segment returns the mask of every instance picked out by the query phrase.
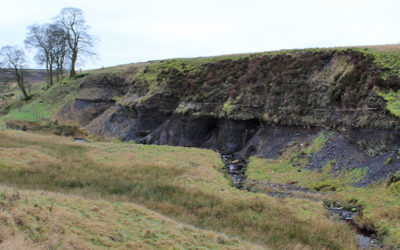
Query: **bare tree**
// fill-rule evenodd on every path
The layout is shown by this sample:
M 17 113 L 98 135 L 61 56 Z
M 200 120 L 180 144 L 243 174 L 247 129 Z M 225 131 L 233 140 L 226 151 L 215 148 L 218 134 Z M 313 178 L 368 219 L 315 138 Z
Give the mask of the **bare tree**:
M 69 51 L 66 45 L 66 43 L 63 43 L 58 45 L 55 55 L 56 71 L 56 79 L 59 80 L 60 76 L 62 76 L 64 73 L 64 66 L 67 61 L 69 53 Z
M 29 48 L 33 48 L 37 50 L 35 57 L 36 62 L 40 64 L 44 64 L 48 73 L 47 76 L 47 88 L 51 87 L 53 84 L 53 76 L 54 66 L 57 65 L 57 73 L 63 66 L 64 60 L 66 53 L 65 49 L 66 47 L 65 43 L 67 39 L 67 34 L 64 29 L 60 26 L 56 24 L 45 24 L 41 25 L 33 25 L 28 27 L 28 32 L 27 37 L 25 40 L 25 45 Z
M 0 53 L 0 64 L 12 73 L 14 77 L 13 77 L 21 91 L 22 91 L 23 95 L 26 100 L 30 98 L 29 94 L 27 93 L 24 81 L 24 69 L 26 61 L 24 51 L 16 46 L 5 46 L 1 48 Z
M 77 8 L 68 7 L 61 10 L 61 12 L 57 15 L 55 19 L 57 23 L 64 27 L 64 28 L 68 34 L 67 41 L 68 46 L 70 50 L 70 63 L 71 61 L 70 78 L 76 75 L 75 69 L 77 60 L 79 55 L 94 55 L 93 48 L 93 38 L 88 32 L 89 26 L 87 25 L 83 15 L 84 14 L 82 10 Z
M 35 61 L 39 64 L 45 64 L 47 73 L 47 85 L 48 89 L 52 84 L 52 81 L 50 75 L 50 71 L 51 73 L 50 67 L 52 64 L 50 58 L 50 51 L 48 47 L 46 35 L 45 28 L 44 26 L 36 25 L 32 25 L 28 27 L 28 32 L 27 37 L 25 40 L 25 44 L 27 48 L 32 48 L 37 50 L 37 52 L 35 56 Z
M 66 63 L 68 61 L 68 57 L 70 53 L 67 42 L 68 38 L 68 34 L 65 30 L 64 28 L 57 24 L 51 25 L 52 29 L 51 35 L 55 38 L 55 42 L 54 51 L 52 52 L 54 55 L 54 62 L 57 68 L 56 69 L 56 77 L 58 81 L 61 75 L 63 75 L 65 62 Z

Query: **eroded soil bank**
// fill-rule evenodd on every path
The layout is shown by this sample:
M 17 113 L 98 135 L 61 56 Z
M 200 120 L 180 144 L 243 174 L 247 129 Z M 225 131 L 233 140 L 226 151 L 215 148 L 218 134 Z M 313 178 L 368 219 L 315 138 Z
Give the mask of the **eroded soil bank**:
M 307 163 L 306 169 L 318 170 L 335 160 L 332 172 L 368 167 L 368 173 L 355 185 L 364 186 L 382 180 L 400 169 L 399 153 L 400 143 L 400 119 L 385 109 L 388 102 L 380 95 L 386 91 L 397 91 L 400 87 L 400 80 L 396 74 L 378 64 L 372 55 L 351 49 L 333 50 L 310 50 L 263 54 L 231 58 L 220 58 L 181 60 L 170 60 L 148 63 L 123 74 L 97 74 L 84 77 L 80 82 L 76 98 L 63 106 L 55 116 L 60 123 L 81 124 L 89 133 L 109 137 L 115 137 L 125 141 L 133 140 L 147 144 L 161 144 L 209 148 L 225 154 L 234 154 L 243 159 L 253 156 L 276 159 L 286 150 L 293 150 L 305 147 L 323 133 L 327 139 L 317 151 L 313 152 Z

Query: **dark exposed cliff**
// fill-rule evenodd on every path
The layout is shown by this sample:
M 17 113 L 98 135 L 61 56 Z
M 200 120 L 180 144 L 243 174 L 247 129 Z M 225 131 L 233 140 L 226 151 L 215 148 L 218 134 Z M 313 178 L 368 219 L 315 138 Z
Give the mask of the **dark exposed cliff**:
M 386 174 L 400 169 L 400 161 L 396 160 L 400 142 L 400 120 L 386 109 L 386 102 L 378 93 L 391 89 L 395 91 L 400 88 L 400 81 L 396 74 L 390 74 L 389 69 L 379 66 L 372 55 L 353 50 L 311 50 L 209 59 L 182 59 L 154 62 L 144 65 L 134 73 L 131 79 L 113 75 L 100 75 L 88 77 L 82 81 L 79 97 L 59 110 L 58 117 L 62 120 L 79 122 L 91 133 L 128 140 L 133 139 L 143 143 L 178 145 L 212 148 L 227 153 L 235 153 L 248 156 L 254 154 L 271 158 L 278 157 L 280 152 L 296 144 L 310 141 L 323 131 L 336 131 L 337 136 L 333 136 L 330 150 L 323 148 L 320 155 L 315 155 L 309 167 L 322 167 L 329 159 L 338 159 L 338 167 L 363 167 L 373 165 L 372 169 L 382 166 L 388 157 L 393 159 L 391 170 L 382 171 Z M 371 170 L 371 177 L 376 171 Z

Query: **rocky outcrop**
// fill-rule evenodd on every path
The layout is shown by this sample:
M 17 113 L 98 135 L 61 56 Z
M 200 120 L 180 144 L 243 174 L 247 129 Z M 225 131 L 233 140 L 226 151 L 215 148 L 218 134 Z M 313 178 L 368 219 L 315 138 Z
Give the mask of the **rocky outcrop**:
M 83 80 L 79 87 L 79 93 L 75 100 L 70 102 L 65 105 L 57 112 L 56 117 L 57 120 L 63 123 L 86 125 L 104 112 L 114 104 L 115 104 L 117 98 L 127 93 L 127 82 L 122 78 L 112 74 L 99 74 L 97 75 L 90 75 Z
M 400 142 L 400 120 L 385 110 L 386 102 L 379 95 L 379 90 L 390 88 L 396 90 L 400 88 L 400 80 L 394 75 L 382 77 L 388 71 L 376 65 L 373 57 L 354 50 L 317 50 L 249 56 L 233 59 L 223 59 L 190 65 L 185 60 L 180 64 L 175 60 L 150 63 L 137 73 L 129 83 L 123 78 L 113 75 L 88 76 L 82 83 L 79 96 L 60 110 L 59 115 L 63 120 L 79 122 L 91 133 L 149 144 L 162 144 L 209 148 L 217 150 L 225 154 L 235 154 L 243 158 L 254 154 L 268 158 L 277 158 L 284 151 L 294 146 L 309 143 L 321 133 L 336 132 L 313 157 L 308 168 L 320 168 L 332 159 L 336 161 L 335 167 L 339 169 L 370 167 L 368 176 L 375 181 L 400 169 L 400 163 L 397 159 Z M 383 169 L 388 158 L 392 158 L 391 167 Z
M 255 119 L 274 124 L 290 126 L 313 126 L 333 128 L 344 127 L 364 127 L 383 128 L 398 127 L 400 121 L 385 111 L 385 102 L 377 93 L 378 88 L 390 86 L 396 89 L 400 84 L 398 79 L 389 79 L 383 80 L 382 75 L 384 71 L 373 63 L 374 58 L 355 51 L 322 51 L 318 52 L 302 52 L 290 54 L 280 54 L 273 56 L 268 55 L 254 58 L 244 58 L 237 60 L 223 60 L 213 63 L 203 64 L 198 70 L 188 71 L 182 71 L 172 68 L 159 72 L 157 85 L 163 93 L 173 93 L 179 100 L 179 105 L 175 113 L 182 113 L 197 117 L 207 117 L 211 116 L 236 120 L 248 120 Z M 143 80 L 137 78 L 133 85 L 142 88 Z

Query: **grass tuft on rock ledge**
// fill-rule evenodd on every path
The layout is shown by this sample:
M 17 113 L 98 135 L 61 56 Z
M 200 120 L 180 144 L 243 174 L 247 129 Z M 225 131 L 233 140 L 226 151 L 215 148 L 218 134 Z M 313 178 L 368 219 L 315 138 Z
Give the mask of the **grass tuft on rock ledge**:
M 391 113 L 397 117 L 400 117 L 400 90 L 396 92 L 392 91 L 390 91 L 386 93 L 379 93 L 380 96 L 384 98 L 387 102 L 387 104 L 386 109 L 390 111 L 390 113 Z

